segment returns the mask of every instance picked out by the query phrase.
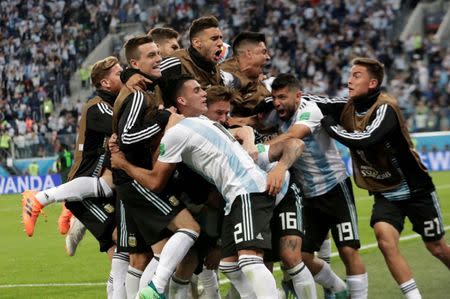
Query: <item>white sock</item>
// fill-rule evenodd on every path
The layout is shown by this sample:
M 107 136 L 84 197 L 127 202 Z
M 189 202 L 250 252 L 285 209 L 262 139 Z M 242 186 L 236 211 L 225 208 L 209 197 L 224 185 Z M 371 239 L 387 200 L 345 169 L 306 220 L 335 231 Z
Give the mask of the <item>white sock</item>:
M 321 245 L 319 251 L 317 252 L 317 256 L 321 259 L 330 264 L 331 248 L 331 240 L 329 239 L 325 239 Z
M 197 276 L 194 272 L 191 276 L 190 281 L 190 286 L 188 289 L 187 298 L 198 298 L 199 296 L 199 283 L 198 274 Z
M 317 299 L 317 293 L 316 289 L 315 282 L 311 273 L 302 261 L 301 263 L 294 267 L 287 270 L 292 280 L 295 291 L 298 297 L 304 299 Z
M 237 262 L 229 262 L 221 261 L 219 267 L 220 270 L 230 281 L 239 294 L 241 298 L 252 299 L 256 298 L 256 295 L 246 276 L 244 274 L 239 267 Z
M 113 299 L 121 299 L 126 297 L 126 293 L 125 282 L 127 274 L 129 263 L 129 254 L 125 253 L 115 252 L 112 258 L 111 267 L 111 274 L 113 278 L 113 288 L 114 292 Z
M 111 274 L 112 273 L 110 273 L 106 286 L 107 295 L 107 299 L 112 299 L 113 297 L 113 291 L 114 293 L 113 284 L 113 278 Z
M 142 274 L 139 285 L 139 291 L 146 287 L 150 283 L 152 279 L 156 269 L 159 263 L 159 255 L 154 255 L 154 256 L 147 266 Z
M 422 298 L 418 288 L 414 279 L 410 279 L 410 280 L 405 282 L 400 285 L 400 288 L 406 299 L 420 299 Z
M 131 266 L 129 266 L 128 269 L 126 277 L 126 282 L 125 282 L 127 298 L 135 298 L 138 292 L 139 288 L 139 284 L 142 273 L 142 271 Z
M 368 295 L 368 276 L 367 271 L 366 273 L 357 275 L 347 275 L 347 282 L 348 290 L 352 299 L 367 299 Z
M 255 255 L 240 255 L 239 257 L 238 264 L 241 269 L 249 281 L 252 286 L 257 298 L 278 298 L 278 291 L 276 287 L 276 283 L 274 278 L 272 274 L 266 267 L 263 262 L 263 258 Z
M 345 290 L 347 288 L 345 282 L 334 273 L 331 268 L 328 264 L 324 262 L 323 265 L 322 269 L 314 276 L 314 280 L 325 288 L 330 289 L 334 293 L 341 292 Z
M 203 285 L 204 293 L 206 297 L 207 298 L 216 299 L 220 299 L 220 296 L 218 283 L 216 274 L 214 270 L 211 270 L 204 268 L 202 272 L 198 275 L 198 281 Z
M 169 290 L 169 294 L 168 298 L 175 299 L 183 299 L 187 298 L 188 291 L 189 287 L 189 280 L 183 280 L 178 278 L 173 275 L 170 281 Z
M 55 202 L 72 201 L 79 201 L 89 197 L 110 197 L 113 193 L 111 189 L 103 178 L 91 177 L 78 177 L 59 186 L 48 189 L 37 193 L 36 198 L 41 204 L 45 206 Z
M 163 293 L 168 282 L 173 273 L 177 266 L 181 261 L 192 246 L 198 237 L 198 233 L 192 230 L 186 229 L 180 229 L 173 235 L 172 235 L 164 246 L 162 251 L 160 255 L 160 260 L 154 275 L 152 281 L 156 289 L 159 293 Z

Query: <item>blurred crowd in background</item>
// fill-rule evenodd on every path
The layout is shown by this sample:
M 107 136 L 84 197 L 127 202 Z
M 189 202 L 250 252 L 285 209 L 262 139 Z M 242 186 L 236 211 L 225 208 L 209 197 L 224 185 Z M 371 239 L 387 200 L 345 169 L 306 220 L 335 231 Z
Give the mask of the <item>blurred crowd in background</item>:
M 79 67 L 81 80 L 86 88 L 89 84 L 89 69 L 82 64 L 86 57 L 108 32 L 117 30 L 119 25 L 128 22 L 138 22 L 144 24 L 145 31 L 160 26 L 169 26 L 182 33 L 181 44 L 187 46 L 187 30 L 193 19 L 206 14 L 213 14 L 219 19 L 225 42 L 231 44 L 233 37 L 242 30 L 265 32 L 272 62 L 267 67 L 267 74 L 274 76 L 281 72 L 295 73 L 301 81 L 303 92 L 336 96 L 345 96 L 349 61 L 356 56 L 376 57 L 385 64 L 387 71 L 384 88 L 398 99 L 412 132 L 450 130 L 450 50 L 435 43 L 431 34 L 425 36 L 413 35 L 402 43 L 397 37 L 398 23 L 405 5 L 412 9 L 418 1 L 380 0 L 296 0 L 249 1 L 239 0 L 215 1 L 200 0 L 136 1 L 95 0 L 75 1 L 0 1 L 0 152 L 10 151 L 14 142 L 15 158 L 53 155 L 59 151 L 62 143 L 71 144 L 77 129 L 77 121 L 84 99 L 74 102 L 70 101 L 70 77 Z

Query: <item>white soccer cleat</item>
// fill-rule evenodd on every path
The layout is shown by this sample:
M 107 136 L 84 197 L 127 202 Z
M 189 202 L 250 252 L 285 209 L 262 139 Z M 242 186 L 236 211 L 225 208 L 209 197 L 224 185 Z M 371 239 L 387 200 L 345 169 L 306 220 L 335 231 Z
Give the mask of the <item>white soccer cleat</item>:
M 65 241 L 66 241 L 66 245 L 65 247 L 66 251 L 69 256 L 73 256 L 75 253 L 78 245 L 83 238 L 85 234 L 86 230 L 86 228 L 76 217 L 72 217 L 70 221 L 70 228 L 67 234 Z

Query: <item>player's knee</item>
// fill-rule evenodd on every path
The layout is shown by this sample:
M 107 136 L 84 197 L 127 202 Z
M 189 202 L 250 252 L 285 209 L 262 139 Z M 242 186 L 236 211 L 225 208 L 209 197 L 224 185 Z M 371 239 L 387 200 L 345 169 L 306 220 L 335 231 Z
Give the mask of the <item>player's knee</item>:
M 396 243 L 382 238 L 379 238 L 377 239 L 378 247 L 383 254 L 386 255 L 392 254 L 398 250 L 397 244 L 394 244 Z
M 342 260 L 347 268 L 350 262 L 354 257 L 358 255 L 356 250 L 347 246 L 343 246 L 338 248 L 339 254 Z
M 441 260 L 447 258 L 449 258 L 450 253 L 450 249 L 448 245 L 443 242 L 435 241 L 437 242 L 426 242 L 426 246 L 430 253 L 437 258 Z
M 285 236 L 280 239 L 280 251 L 279 249 L 280 258 L 283 263 L 287 268 L 291 268 L 297 265 L 302 261 L 301 246 L 301 241 L 300 237 L 296 236 Z
M 302 261 L 301 254 L 300 252 L 287 251 L 283 251 L 281 252 L 280 253 L 280 258 L 283 264 L 286 268 L 291 268 L 297 265 Z
M 136 253 L 134 254 L 130 254 L 130 266 L 131 266 L 142 271 L 144 271 L 151 258 L 151 254 L 149 253 Z
M 200 226 L 195 220 L 191 222 L 188 228 L 189 229 L 197 233 L 197 235 L 199 235 L 201 230 L 200 227 Z
M 170 223 L 167 228 L 172 231 L 174 232 L 180 230 L 189 230 L 196 234 L 198 236 L 200 233 L 200 227 L 199 225 L 187 210 L 179 213 Z

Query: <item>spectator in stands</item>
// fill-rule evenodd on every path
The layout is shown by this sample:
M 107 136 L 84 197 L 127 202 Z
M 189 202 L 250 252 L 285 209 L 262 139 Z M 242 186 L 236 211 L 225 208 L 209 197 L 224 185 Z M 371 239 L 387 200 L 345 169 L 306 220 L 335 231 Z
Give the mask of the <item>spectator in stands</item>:
M 8 157 L 10 156 L 11 152 L 10 153 L 11 142 L 11 138 L 8 132 L 4 128 L 0 128 L 0 157 L 2 162 L 5 162 Z
M 60 173 L 62 180 L 62 182 L 66 182 L 68 174 L 72 165 L 73 159 L 73 154 L 69 151 L 69 147 L 65 144 L 61 144 L 61 147 L 58 156 L 56 164 L 58 173 Z
M 39 126 L 42 120 L 41 107 L 45 100 L 50 98 L 53 105 L 60 103 L 62 98 L 70 94 L 69 83 L 70 77 L 78 67 L 83 59 L 107 33 L 111 16 L 121 4 L 116 1 L 103 1 L 99 3 L 90 1 L 52 1 L 43 3 L 35 2 L 26 4 L 21 1 L 2 1 L 0 9 L 0 37 L 0 77 L 1 81 L 0 92 L 0 112 L 8 121 L 18 119 L 23 120 L 28 117 Z M 48 109 L 50 102 L 45 101 L 44 110 L 45 118 L 48 118 Z M 12 136 L 18 131 L 14 121 Z M 21 132 L 21 136 L 27 133 Z
M 28 165 L 27 170 L 27 172 L 29 176 L 38 176 L 39 174 L 39 166 L 36 160 L 34 160 Z
M 58 106 L 63 101 L 67 111 L 74 105 L 68 102 L 70 76 L 82 65 L 83 59 L 101 39 L 111 27 L 120 30 L 118 23 L 144 19 L 148 28 L 170 26 L 182 33 L 180 43 L 189 44 L 187 28 L 193 19 L 209 14 L 219 16 L 219 25 L 225 41 L 229 41 L 243 30 L 258 31 L 267 35 L 267 46 L 273 59 L 269 69 L 273 76 L 282 71 L 294 72 L 301 81 L 305 92 L 346 96 L 345 82 L 349 68 L 347 63 L 359 52 L 380 59 L 387 67 L 387 87 L 391 90 L 391 80 L 396 80 L 398 86 L 406 86 L 395 93 L 400 102 L 409 124 L 413 122 L 415 102 L 424 95 L 432 105 L 437 103 L 440 110 L 437 128 L 427 125 L 422 131 L 448 129 L 450 96 L 449 72 L 450 68 L 450 50 L 436 44 L 432 38 L 413 34 L 404 42 L 393 39 L 394 24 L 400 9 L 414 7 L 416 1 L 363 1 L 359 0 L 337 1 L 300 1 L 294 5 L 290 1 L 263 1 L 262 5 L 255 6 L 239 1 L 222 2 L 205 5 L 196 1 L 181 4 L 176 1 L 158 2 L 152 1 L 147 13 L 138 12 L 139 4 L 135 1 L 86 1 L 65 1 L 38 3 L 24 5 L 19 1 L 1 1 L 0 39 L 0 112 L 11 125 L 13 131 L 11 136 L 15 136 L 19 129 L 14 120 L 24 120 L 28 117 L 40 127 L 45 118 L 50 129 L 38 137 L 49 142 L 52 129 L 58 131 L 67 126 L 63 118 L 59 128 L 53 127 L 54 116 L 41 115 L 43 100 L 50 98 L 54 106 L 54 111 L 59 111 Z M 45 155 L 56 153 L 45 150 Z
M 84 65 L 80 68 L 79 72 L 82 88 L 87 88 L 89 85 L 90 72 L 88 67 Z

